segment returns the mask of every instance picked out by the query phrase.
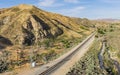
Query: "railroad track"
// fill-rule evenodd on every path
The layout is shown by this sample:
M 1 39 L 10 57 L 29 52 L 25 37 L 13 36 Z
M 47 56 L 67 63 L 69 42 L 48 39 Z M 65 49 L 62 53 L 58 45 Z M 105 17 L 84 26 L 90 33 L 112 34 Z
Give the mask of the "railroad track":
M 60 61 L 52 66 L 48 68 L 48 69 L 38 75 L 51 75 L 49 74 L 53 72 L 66 62 L 68 61 L 66 60 L 69 60 L 80 48 L 92 38 L 95 34 L 95 32 L 93 33 L 84 40 L 74 51 Z

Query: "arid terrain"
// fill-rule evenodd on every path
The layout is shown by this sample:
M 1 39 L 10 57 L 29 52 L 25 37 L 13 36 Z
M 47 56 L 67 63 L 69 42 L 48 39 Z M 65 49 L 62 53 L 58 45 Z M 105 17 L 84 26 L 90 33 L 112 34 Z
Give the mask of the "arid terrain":
M 59 57 L 61 55 L 70 50 L 71 47 L 76 45 L 81 41 L 88 35 L 92 32 L 94 31 L 93 26 L 88 24 L 91 23 L 88 19 L 73 18 L 71 17 L 63 16 L 59 14 L 48 12 L 37 8 L 37 7 L 30 5 L 21 4 L 21 5 L 16 6 L 9 8 L 1 9 L 0 12 L 0 47 L 1 53 L 0 51 L 1 59 L 0 66 L 1 64 L 0 70 L 1 68 L 0 72 L 2 72 L 12 70 L 23 67 L 30 67 L 31 62 L 33 62 L 35 61 L 37 65 L 41 65 L 46 63 L 54 59 Z
M 120 73 L 120 45 L 119 47 L 120 41 L 119 42 L 120 34 L 119 36 L 120 28 L 120 20 L 116 19 L 104 19 L 90 20 L 86 18 L 79 18 L 64 16 L 56 13 L 52 13 L 38 8 L 32 5 L 21 4 L 19 5 L 8 8 L 1 8 L 0 11 L 0 75 L 19 75 L 19 73 L 27 74 L 34 71 L 35 70 L 39 70 L 39 67 L 43 65 L 48 64 L 66 53 L 70 52 L 75 47 L 91 34 L 94 32 L 95 34 L 95 39 L 93 43 L 89 45 L 92 46 L 88 49 L 82 49 L 78 52 L 83 53 L 81 54 L 76 61 L 73 62 L 77 64 L 71 64 L 75 66 L 72 66 L 69 71 L 66 75 L 119 75 Z M 32 64 L 35 62 L 35 67 L 34 69 Z M 28 73 L 25 73 L 25 72 L 27 68 L 28 72 Z M 68 60 L 72 63 L 71 59 Z M 81 45 L 79 48 L 83 47 Z M 75 58 L 75 54 L 73 57 Z M 79 61 L 77 61 L 78 59 L 79 57 Z M 82 52 L 80 51 L 83 50 Z
M 106 24 L 106 26 L 102 26 L 102 25 L 98 27 L 98 34 L 96 35 L 96 39 L 93 45 L 83 58 L 81 59 L 80 60 L 77 64 L 76 63 L 67 75 L 88 75 L 86 74 L 95 75 L 101 75 L 99 74 L 106 75 L 119 75 L 120 73 L 120 67 L 119 62 L 120 64 L 119 49 L 119 34 L 120 28 L 119 23 L 108 23 L 110 24 Z

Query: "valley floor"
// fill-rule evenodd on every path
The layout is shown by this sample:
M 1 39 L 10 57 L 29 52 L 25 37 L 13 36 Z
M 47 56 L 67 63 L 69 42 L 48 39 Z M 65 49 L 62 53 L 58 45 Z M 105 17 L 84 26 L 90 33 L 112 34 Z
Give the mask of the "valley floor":
M 120 69 L 120 63 L 119 65 L 120 61 L 120 45 L 119 47 L 120 43 L 119 38 L 120 37 L 119 32 L 120 34 L 120 29 L 119 24 L 110 24 L 112 25 L 108 25 L 108 26 L 103 28 L 102 26 L 100 30 L 100 33 L 98 32 L 96 40 L 90 49 L 84 56 L 83 58 L 82 56 L 82 60 L 81 58 L 78 63 L 76 63 L 73 67 L 67 74 L 68 75 L 119 75 Z

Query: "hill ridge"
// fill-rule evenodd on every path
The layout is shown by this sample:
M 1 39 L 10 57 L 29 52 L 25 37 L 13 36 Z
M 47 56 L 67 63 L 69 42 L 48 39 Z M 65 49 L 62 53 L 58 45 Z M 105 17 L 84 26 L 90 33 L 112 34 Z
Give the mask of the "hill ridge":
M 0 27 L 1 27 L 0 31 L 0 35 L 9 39 L 14 45 L 17 44 L 31 45 L 37 41 L 37 39 L 42 40 L 40 39 L 53 38 L 57 38 L 58 36 L 62 37 L 63 36 L 67 36 L 68 38 L 75 37 L 80 37 L 84 34 L 86 34 L 90 33 L 90 32 L 89 28 L 80 24 L 79 24 L 72 18 L 60 15 L 61 14 L 56 14 L 42 10 L 32 5 L 20 4 L 21 5 L 10 7 L 12 8 L 7 8 L 1 11 L 0 12 Z

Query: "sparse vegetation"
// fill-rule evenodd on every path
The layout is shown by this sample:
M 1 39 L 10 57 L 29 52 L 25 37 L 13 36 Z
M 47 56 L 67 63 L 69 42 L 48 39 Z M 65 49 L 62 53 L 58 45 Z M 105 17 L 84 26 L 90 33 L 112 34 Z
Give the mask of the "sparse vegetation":
M 98 55 L 100 48 L 100 41 L 98 41 L 96 40 L 90 49 L 84 56 L 84 57 L 81 58 L 79 62 L 76 63 L 70 71 L 70 72 L 67 73 L 67 75 L 105 75 L 104 71 L 100 69 L 99 64 Z
M 99 28 L 98 29 L 98 33 L 101 34 L 105 34 L 106 30 L 107 29 Z
M 44 11 L 33 6 L 23 4 L 18 6 L 13 7 L 3 10 L 4 14 L 0 12 L 0 49 L 4 49 L 0 52 L 0 73 L 18 68 L 25 65 L 29 63 L 29 66 L 31 61 L 34 61 L 39 65 L 45 64 L 57 58 L 61 55 L 65 53 L 80 42 L 88 35 L 97 28 L 98 35 L 96 35 L 97 39 L 101 39 L 101 36 L 106 38 L 108 43 L 109 53 L 106 48 L 106 51 L 103 56 L 104 58 L 104 62 L 105 70 L 101 70 L 99 66 L 98 54 L 100 49 L 100 41 L 96 40 L 93 45 L 90 49 L 80 61 L 73 66 L 73 67 L 67 75 L 104 75 L 108 74 L 110 75 L 114 75 L 118 74 L 118 73 L 114 65 L 112 60 L 111 62 L 110 55 L 112 59 L 117 60 L 120 64 L 120 53 L 119 48 L 120 50 L 120 46 L 119 38 L 120 28 L 119 23 L 107 23 L 103 22 L 91 21 L 85 18 L 84 19 L 78 18 L 72 18 Z M 25 46 L 25 48 L 20 47 L 21 45 Z
M 52 13 L 44 11 L 35 7 L 36 6 L 22 4 L 20 5 L 9 8 L 5 8 L 5 10 L 1 11 L 5 13 L 3 14 L 2 12 L 0 15 L 0 48 L 5 49 L 6 47 L 7 51 L 10 51 L 11 55 L 8 55 L 9 59 L 11 63 L 8 64 L 11 65 L 6 67 L 8 68 L 6 69 L 3 70 L 7 71 L 9 67 L 12 71 L 12 69 L 18 68 L 25 65 L 29 63 L 29 66 L 31 61 L 36 61 L 37 63 L 37 65 L 39 65 L 47 63 L 52 60 L 57 58 L 61 55 L 68 51 L 74 46 L 82 40 L 93 31 L 90 31 L 91 27 L 88 27 L 83 25 L 84 23 L 81 24 L 74 20 L 72 19 L 74 18 L 64 16 L 57 14 Z M 1 40 L 1 36 L 5 38 L 6 38 L 4 44 Z M 88 25 L 90 21 L 86 19 L 84 19 L 85 20 L 84 22 Z M 6 43 L 9 43 L 10 41 L 10 45 L 6 45 Z M 25 47 L 23 49 L 21 46 L 21 45 Z M 4 71 L 0 71 L 3 72 L 5 72 Z
M 11 63 L 10 65 L 11 61 L 9 59 L 10 52 L 5 50 L 1 53 L 3 54 L 0 54 L 0 73 L 3 72 L 7 71 L 5 70 L 10 70 Z
M 120 60 L 119 56 L 118 58 L 119 54 L 120 50 L 119 52 L 120 47 L 119 44 L 120 44 L 119 40 L 120 34 L 119 36 L 120 30 L 119 31 L 120 27 L 119 26 L 120 24 L 115 24 L 111 27 L 110 25 L 110 28 L 107 29 L 110 30 L 110 31 L 106 33 L 106 38 L 107 40 L 110 53 L 110 54 L 112 57 L 113 58 L 115 59 L 120 62 L 119 58 Z M 111 30 L 112 28 L 112 32 Z M 115 55 L 113 55 L 113 54 L 114 54 Z M 116 58 L 117 58 L 118 59 L 116 59 Z
M 99 41 L 95 41 L 95 42 L 90 49 L 85 55 L 84 58 L 83 56 L 81 60 L 80 58 L 80 61 L 76 63 L 70 71 L 70 72 L 67 73 L 67 75 L 117 75 L 119 74 L 116 66 L 115 65 L 115 61 L 118 61 L 120 64 L 119 46 L 118 47 L 119 43 L 119 31 L 120 33 L 119 29 L 120 29 L 118 25 L 120 24 L 108 24 L 108 26 L 107 26 L 103 28 L 104 27 L 99 27 L 98 30 L 98 35 L 96 35 L 97 38 L 102 40 L 104 40 L 100 37 L 104 37 L 106 39 L 106 43 L 107 42 L 105 51 L 103 55 L 103 59 L 104 67 L 105 69 L 102 70 L 99 66 L 98 54 L 100 51 L 99 52 L 100 48 L 100 40 Z

